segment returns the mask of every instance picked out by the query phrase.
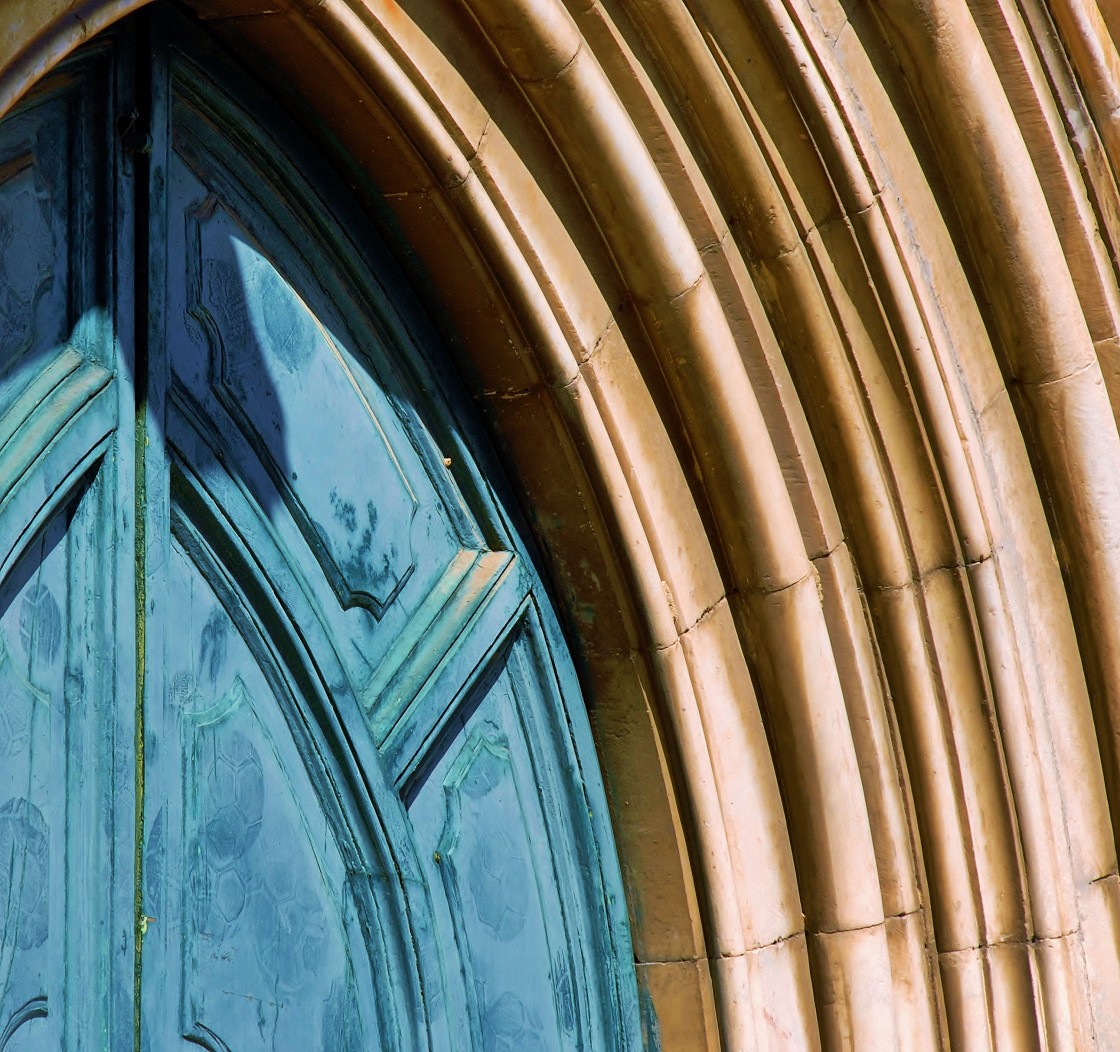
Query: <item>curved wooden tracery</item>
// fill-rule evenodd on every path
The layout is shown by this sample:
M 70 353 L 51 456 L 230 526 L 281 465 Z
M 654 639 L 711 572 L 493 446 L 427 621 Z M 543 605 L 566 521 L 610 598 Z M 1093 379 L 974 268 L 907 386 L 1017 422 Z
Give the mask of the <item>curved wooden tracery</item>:
M 0 185 L 4 366 L 0 392 L 0 536 L 13 544 L 0 594 L 0 1015 L 5 1047 L 180 1047 L 448 1048 L 464 1033 L 472 1047 L 635 1046 L 641 1029 L 624 903 L 589 727 L 562 638 L 526 551 L 507 541 L 513 514 L 492 504 L 499 475 L 480 468 L 492 454 L 463 427 L 455 459 L 444 457 L 438 435 L 461 432 L 451 410 L 429 429 L 448 390 L 427 355 L 440 345 L 343 192 L 319 196 L 333 177 L 310 150 L 274 131 L 243 70 L 231 72 L 197 28 L 168 10 L 100 38 L 63 66 L 2 127 L 0 155 L 18 158 Z
M 468 372 L 519 477 L 579 638 L 629 891 L 637 952 L 664 1048 L 1113 1047 L 1120 1043 L 1120 913 L 1114 811 L 1119 791 L 1120 462 L 1118 332 L 1117 58 L 1107 9 L 1086 0 L 876 0 L 875 4 L 616 0 L 589 5 L 547 0 L 322 0 L 197 0 L 195 10 L 353 159 L 461 343 Z M 10 104 L 70 48 L 138 3 L 5 3 L 3 100 Z

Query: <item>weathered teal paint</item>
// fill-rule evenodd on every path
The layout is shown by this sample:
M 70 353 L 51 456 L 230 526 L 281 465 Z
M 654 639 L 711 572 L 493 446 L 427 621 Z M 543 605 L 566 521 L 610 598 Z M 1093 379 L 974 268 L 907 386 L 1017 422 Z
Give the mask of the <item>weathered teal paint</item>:
M 69 64 L 0 128 L 0 1040 L 5 1049 L 325 1049 L 635 1049 L 641 1041 L 630 945 L 601 784 L 573 670 L 538 576 L 491 482 L 495 470 L 462 399 L 447 391 L 443 352 L 388 257 L 312 151 L 192 27 L 165 15 L 114 34 Z

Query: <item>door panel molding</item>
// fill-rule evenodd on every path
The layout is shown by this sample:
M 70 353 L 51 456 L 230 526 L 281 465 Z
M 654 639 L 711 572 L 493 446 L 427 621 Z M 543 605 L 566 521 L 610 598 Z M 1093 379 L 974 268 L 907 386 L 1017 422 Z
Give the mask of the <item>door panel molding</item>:
M 313 780 L 328 779 L 319 790 L 351 872 L 351 878 L 378 973 L 390 978 L 377 1003 L 384 1017 L 379 1028 L 383 1042 L 401 1042 L 401 1048 L 428 1047 L 408 1036 L 409 1027 L 426 1018 L 422 986 L 424 970 L 413 949 L 410 927 L 424 902 L 417 860 L 400 850 L 410 842 L 391 784 L 382 779 L 380 763 L 369 738 L 359 700 L 335 654 L 335 644 L 283 553 L 272 541 L 249 500 L 237 498 L 234 484 L 222 488 L 222 503 L 182 462 L 172 469 L 172 534 L 227 608 L 239 611 L 236 620 L 261 669 L 268 674 Z
M 111 374 L 70 352 L 42 374 L 0 420 L 0 576 L 6 574 L 32 536 L 70 498 L 78 481 L 93 469 L 106 452 L 117 425 L 117 398 Z
M 37 1020 L 45 1020 L 48 1015 L 48 1006 L 46 998 L 34 998 L 15 1011 L 0 1034 L 0 1052 L 6 1051 L 21 1029 Z
M 38 797 L 13 784 L 0 813 L 13 856 L 50 873 L 51 931 L 25 985 L 49 991 L 48 1040 L 68 1049 L 89 1038 L 109 1051 L 196 1046 L 244 1051 L 283 1035 L 304 1047 L 442 1050 L 470 1038 L 478 1048 L 568 1046 L 599 1052 L 634 1045 L 637 1015 L 629 944 L 598 779 L 578 685 L 515 514 L 495 499 L 503 489 L 473 418 L 437 375 L 442 342 L 334 175 L 308 158 L 309 146 L 275 113 L 248 114 L 252 84 L 170 10 L 126 28 L 95 57 L 112 76 L 119 120 L 91 131 L 68 109 L 65 141 L 111 136 L 81 156 L 111 184 L 114 213 L 90 212 L 114 252 L 99 270 L 76 248 L 83 275 L 112 275 L 113 301 L 95 308 L 74 293 L 61 339 L 0 414 L 0 568 L 16 565 L 3 633 L 21 632 L 29 670 L 20 710 L 50 732 L 25 758 Z M 52 631 L 50 689 L 34 693 L 31 675 Z M 32 266 L 31 298 L 43 304 L 53 285 Z M 39 576 L 66 597 L 56 618 Z M 8 918 L 2 931 L 13 946 L 24 929 Z M 44 889 L 30 883 L 26 902 L 37 908 Z

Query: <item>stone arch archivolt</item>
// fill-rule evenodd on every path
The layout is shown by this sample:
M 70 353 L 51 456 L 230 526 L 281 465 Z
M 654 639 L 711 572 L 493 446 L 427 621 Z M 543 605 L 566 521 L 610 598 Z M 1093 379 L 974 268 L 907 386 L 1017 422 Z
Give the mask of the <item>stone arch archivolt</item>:
M 810 2 L 475 0 L 197 0 L 193 7 L 365 167 L 463 350 L 465 365 L 522 488 L 579 640 L 630 898 L 636 950 L 665 1048 L 1115 1047 L 1120 1044 L 1116 806 L 1120 785 L 1120 440 L 1114 407 L 1120 398 L 1115 24 L 1090 0 L 897 0 Z M 7 106 L 68 50 L 139 3 L 3 0 L 3 102 Z

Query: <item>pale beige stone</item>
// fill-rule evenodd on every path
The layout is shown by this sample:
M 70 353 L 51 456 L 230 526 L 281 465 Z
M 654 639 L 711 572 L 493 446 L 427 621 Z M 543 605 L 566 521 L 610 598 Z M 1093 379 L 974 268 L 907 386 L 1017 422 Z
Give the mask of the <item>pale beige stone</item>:
M 583 378 L 605 416 L 605 421 L 649 539 L 658 574 L 671 599 L 676 631 L 683 634 L 724 597 L 724 587 L 712 549 L 700 540 L 704 535 L 703 520 L 690 496 L 689 485 L 670 435 L 660 426 L 656 404 L 619 330 L 613 326 L 603 335 L 592 358 L 582 367 Z
M 593 657 L 588 663 L 592 698 L 596 700 L 590 712 L 596 743 L 605 768 L 607 790 L 615 818 L 614 825 L 630 907 L 635 959 L 639 962 L 704 962 L 704 930 L 681 807 L 662 787 L 670 781 L 669 758 L 665 751 L 663 723 L 651 709 L 654 686 L 641 655 Z M 702 968 L 692 981 L 699 982 L 706 969 Z
M 709 908 L 738 921 L 733 929 L 717 922 L 712 933 L 716 953 L 735 954 L 791 936 L 801 930 L 801 915 L 786 817 L 782 810 L 776 776 L 756 698 L 749 684 L 748 669 L 725 601 L 689 631 L 681 644 L 662 651 L 656 658 L 679 708 L 672 714 L 678 722 L 683 761 L 697 772 L 710 773 L 710 789 L 693 797 L 693 807 L 702 808 L 700 833 L 723 864 L 707 883 Z
M 885 923 L 891 962 L 898 1048 L 908 1052 L 936 1048 L 943 1045 L 947 1028 L 940 986 L 940 972 L 928 949 L 930 932 L 923 911 L 887 918 Z
M 846 545 L 841 545 L 827 557 L 815 561 L 822 592 L 826 620 L 833 647 L 866 802 L 874 847 L 883 911 L 888 917 L 911 913 L 920 907 L 922 897 L 914 854 L 915 836 L 908 804 L 907 772 L 897 764 L 898 733 L 894 713 L 879 677 L 879 667 L 866 628 L 869 614 L 859 594 L 854 564 Z
M 887 932 L 883 925 L 878 924 L 849 931 L 825 932 L 809 936 L 808 944 L 823 1047 L 875 1050 L 898 1049 L 900 1044 L 895 1005 L 896 988 L 893 982 Z
M 824 626 L 815 575 L 789 588 L 750 599 L 747 611 L 765 635 L 756 659 L 760 670 L 773 748 L 784 777 L 784 798 L 798 869 L 798 880 L 809 930 L 834 930 L 878 924 L 883 918 L 883 902 L 877 880 L 870 820 L 839 678 Z M 773 641 L 785 636 L 795 624 L 811 625 L 820 617 L 819 630 L 805 633 L 800 649 L 782 664 L 774 661 Z M 724 626 L 713 616 L 711 625 L 701 625 L 686 637 L 686 646 L 704 629 L 713 634 Z
M 1030 1050 L 1042 1048 L 1042 1023 L 1035 997 L 1029 947 L 1020 941 L 943 953 L 940 958 L 941 975 L 946 1001 L 951 1047 L 955 1049 Z
M 815 1011 L 812 1004 L 808 957 L 804 936 L 797 936 L 739 955 L 715 958 L 711 964 L 724 1047 L 743 1052 L 816 1052 L 823 1047 Z M 767 1006 L 779 1006 L 783 1009 L 777 1012 Z

